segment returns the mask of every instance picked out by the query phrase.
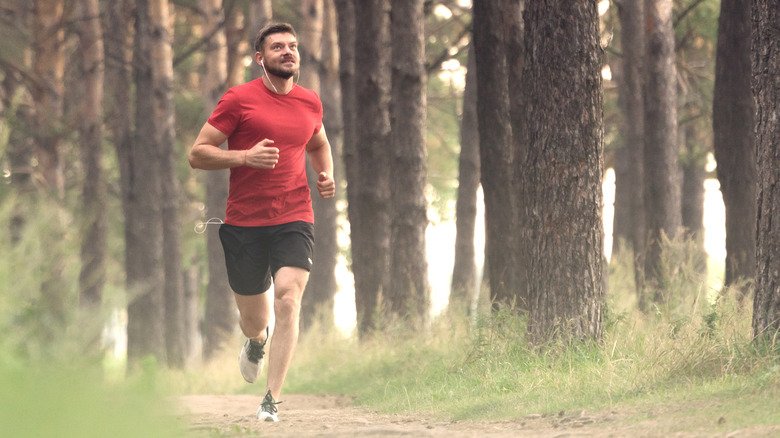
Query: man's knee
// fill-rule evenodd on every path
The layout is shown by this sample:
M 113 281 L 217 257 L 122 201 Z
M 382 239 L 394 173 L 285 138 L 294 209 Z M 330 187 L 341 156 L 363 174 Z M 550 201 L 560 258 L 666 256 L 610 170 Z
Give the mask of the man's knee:
M 275 314 L 277 319 L 281 321 L 291 321 L 298 317 L 301 305 L 300 300 L 295 293 L 289 293 L 281 294 L 275 300 Z
M 252 314 L 248 312 L 240 312 L 241 321 L 243 329 L 248 332 L 255 335 L 254 337 L 258 336 L 265 330 L 269 323 L 268 319 L 260 315 L 256 314 Z

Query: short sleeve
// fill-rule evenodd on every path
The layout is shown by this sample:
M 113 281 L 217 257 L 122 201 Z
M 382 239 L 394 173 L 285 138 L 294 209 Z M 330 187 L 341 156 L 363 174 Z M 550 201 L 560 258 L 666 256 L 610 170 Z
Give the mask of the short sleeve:
M 315 91 L 314 93 L 316 104 L 316 112 L 317 110 L 316 118 L 317 122 L 315 126 L 314 133 L 315 134 L 319 133 L 323 125 L 323 105 L 321 100 L 318 94 Z
M 231 89 L 224 94 L 217 104 L 214 110 L 208 119 L 208 123 L 216 128 L 228 137 L 232 135 L 241 120 L 241 115 L 238 97 L 235 92 Z

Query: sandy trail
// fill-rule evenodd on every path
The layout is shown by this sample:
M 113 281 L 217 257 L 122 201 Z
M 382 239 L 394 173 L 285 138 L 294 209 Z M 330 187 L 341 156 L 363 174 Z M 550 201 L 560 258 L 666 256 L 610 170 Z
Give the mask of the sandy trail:
M 401 415 L 386 415 L 353 406 L 349 398 L 334 396 L 286 395 L 279 409 L 280 423 L 267 423 L 258 421 L 254 414 L 261 400 L 260 396 L 244 395 L 190 395 L 177 398 L 179 415 L 193 433 L 209 436 L 320 437 L 349 437 L 354 436 L 387 437 L 409 436 L 418 437 L 516 437 L 641 436 L 698 436 L 747 437 L 780 436 L 780 426 L 759 426 L 746 429 L 732 429 L 715 421 L 711 427 L 685 432 L 674 432 L 674 420 L 663 414 L 664 408 L 659 409 L 659 414 L 642 420 L 631 419 L 629 414 L 615 412 L 592 414 L 581 412 L 544 416 L 532 414 L 521 420 L 498 422 L 446 422 Z

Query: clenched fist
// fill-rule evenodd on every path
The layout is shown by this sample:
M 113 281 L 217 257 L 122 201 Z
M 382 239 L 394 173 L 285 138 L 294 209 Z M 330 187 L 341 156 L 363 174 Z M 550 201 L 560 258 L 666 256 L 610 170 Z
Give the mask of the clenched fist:
M 318 179 L 316 185 L 321 197 L 324 198 L 331 198 L 335 196 L 335 182 L 333 178 L 329 176 L 327 172 L 319 172 Z
M 272 140 L 264 139 L 257 143 L 251 148 L 246 151 L 244 165 L 254 168 L 263 169 L 273 169 L 278 162 L 279 158 L 279 149 L 271 146 L 275 142 Z

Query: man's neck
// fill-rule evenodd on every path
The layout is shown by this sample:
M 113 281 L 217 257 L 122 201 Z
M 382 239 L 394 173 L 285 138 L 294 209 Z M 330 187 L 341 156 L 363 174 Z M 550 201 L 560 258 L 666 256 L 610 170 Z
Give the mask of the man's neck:
M 262 77 L 262 79 L 265 85 L 268 89 L 277 94 L 284 95 L 288 94 L 293 88 L 294 82 L 292 77 L 286 79 L 273 75 L 267 74 Z

